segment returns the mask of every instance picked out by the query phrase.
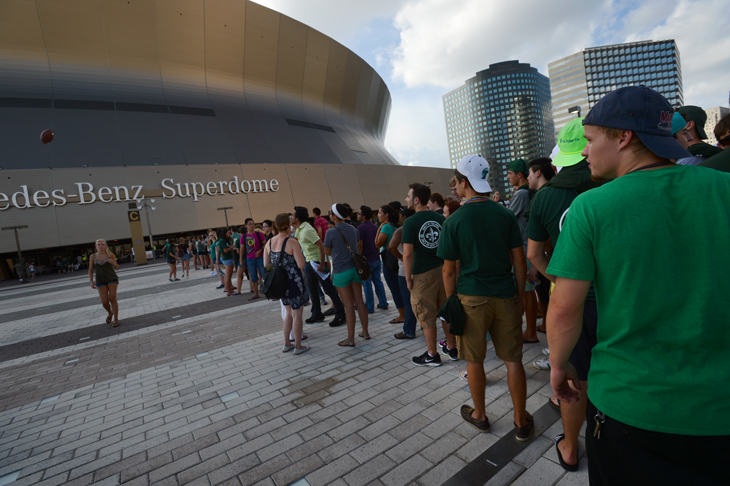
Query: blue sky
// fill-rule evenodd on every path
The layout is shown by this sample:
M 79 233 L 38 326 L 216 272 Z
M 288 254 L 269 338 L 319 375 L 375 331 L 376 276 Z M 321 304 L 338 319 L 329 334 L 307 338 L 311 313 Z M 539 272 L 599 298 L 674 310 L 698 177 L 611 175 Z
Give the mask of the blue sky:
M 448 167 L 448 152 L 441 97 L 490 64 L 513 59 L 530 64 L 546 75 L 548 63 L 586 47 L 640 40 L 676 39 L 681 55 L 685 103 L 704 107 L 727 106 L 730 87 L 730 31 L 727 27 L 728 0 L 575 0 L 511 0 L 507 2 L 493 2 L 485 0 L 370 0 L 366 2 L 347 0 L 258 0 L 260 4 L 276 10 L 321 31 L 349 48 L 376 69 L 386 82 L 391 92 L 392 106 L 385 145 L 402 165 Z

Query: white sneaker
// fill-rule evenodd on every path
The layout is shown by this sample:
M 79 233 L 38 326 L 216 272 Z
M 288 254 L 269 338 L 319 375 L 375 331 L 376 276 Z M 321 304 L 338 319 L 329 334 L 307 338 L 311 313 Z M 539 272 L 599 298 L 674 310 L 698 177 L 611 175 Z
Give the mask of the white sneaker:
M 468 381 L 468 373 L 466 370 L 461 372 L 460 373 L 459 375 L 462 380 Z
M 210 272 L 210 276 L 216 276 L 216 272 L 214 270 Z
M 542 350 L 542 354 L 549 357 L 550 353 L 550 352 L 549 348 L 545 348 Z
M 534 361 L 533 366 L 539 370 L 551 370 L 550 366 L 549 357 L 545 357 Z

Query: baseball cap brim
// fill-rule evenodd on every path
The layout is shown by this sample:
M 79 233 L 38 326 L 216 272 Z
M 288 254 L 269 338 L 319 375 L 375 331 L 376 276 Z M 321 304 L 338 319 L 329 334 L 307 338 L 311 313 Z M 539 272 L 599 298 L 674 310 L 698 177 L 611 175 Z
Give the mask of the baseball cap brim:
M 651 152 L 660 157 L 670 159 L 680 159 L 688 157 L 692 155 L 678 143 L 674 137 L 668 136 L 657 135 L 639 132 L 633 132 L 638 136 L 641 141 Z
M 552 162 L 554 166 L 559 167 L 567 167 L 575 165 L 585 159 L 581 154 L 583 152 L 571 153 L 565 153 L 559 150 Z

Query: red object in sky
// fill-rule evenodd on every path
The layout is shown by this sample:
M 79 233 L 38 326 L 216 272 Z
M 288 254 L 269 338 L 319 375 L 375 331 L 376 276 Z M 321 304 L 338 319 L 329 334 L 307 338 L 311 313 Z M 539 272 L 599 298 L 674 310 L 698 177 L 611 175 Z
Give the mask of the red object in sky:
M 52 130 L 48 129 L 42 132 L 40 136 L 40 139 L 43 144 L 47 144 L 51 142 L 54 138 L 54 134 Z

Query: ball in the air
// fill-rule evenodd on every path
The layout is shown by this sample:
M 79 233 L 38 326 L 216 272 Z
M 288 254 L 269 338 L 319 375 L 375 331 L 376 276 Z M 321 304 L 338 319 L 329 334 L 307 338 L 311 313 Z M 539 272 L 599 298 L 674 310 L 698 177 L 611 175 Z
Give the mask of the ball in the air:
M 40 139 L 43 144 L 47 144 L 51 142 L 54 138 L 54 134 L 52 130 L 48 129 L 46 129 L 41 133 L 40 138 Z

